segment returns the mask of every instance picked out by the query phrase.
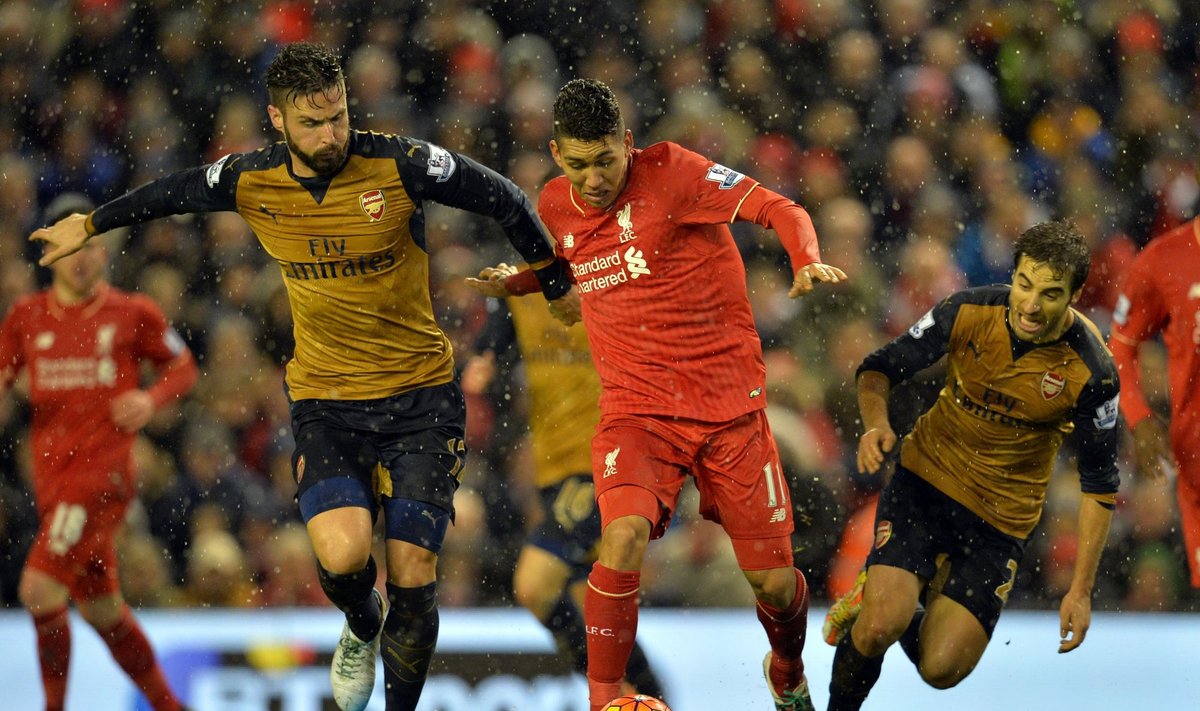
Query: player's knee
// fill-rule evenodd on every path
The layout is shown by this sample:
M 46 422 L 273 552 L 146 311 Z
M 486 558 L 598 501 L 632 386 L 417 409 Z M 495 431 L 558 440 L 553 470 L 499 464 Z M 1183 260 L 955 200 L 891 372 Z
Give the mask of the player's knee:
M 906 628 L 905 624 L 882 617 L 863 614 L 855 622 L 853 628 L 854 642 L 861 652 L 870 658 L 883 653 L 900 638 Z
M 68 594 L 65 587 L 42 574 L 27 568 L 25 572 L 21 577 L 18 586 L 18 598 L 24 608 L 34 614 L 40 614 L 66 606 L 68 599 Z
M 919 673 L 923 681 L 933 688 L 941 690 L 952 688 L 961 682 L 970 673 L 970 668 L 954 662 L 947 663 L 922 660 L 918 667 Z
M 549 617 L 553 601 L 550 597 L 550 592 L 544 584 L 540 584 L 536 581 L 526 580 L 519 577 L 514 581 L 513 592 L 515 601 L 522 607 L 528 610 L 541 621 Z
M 791 568 L 780 568 L 763 571 L 744 571 L 744 575 L 751 586 L 757 600 L 776 609 L 783 609 L 789 606 L 798 590 L 795 570 Z
M 359 547 L 345 546 L 341 547 L 326 547 L 318 557 L 320 565 L 328 572 L 335 575 L 346 575 L 358 572 L 365 568 L 370 557 L 370 547 L 363 547 L 360 551 Z
M 98 631 L 104 631 L 113 628 L 121 619 L 126 606 L 122 598 L 115 596 L 108 596 L 85 602 L 80 600 L 76 606 L 82 618 Z
M 601 543 L 601 560 L 605 566 L 622 569 L 639 569 L 649 540 L 649 521 L 639 516 L 625 516 L 612 521 L 603 531 Z

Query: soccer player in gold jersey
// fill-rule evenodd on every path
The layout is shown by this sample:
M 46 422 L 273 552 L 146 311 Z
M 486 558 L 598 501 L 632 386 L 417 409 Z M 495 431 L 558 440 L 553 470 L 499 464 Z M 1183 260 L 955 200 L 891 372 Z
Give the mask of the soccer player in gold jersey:
M 302 42 L 285 46 L 267 69 L 268 116 L 284 140 L 255 152 L 226 155 L 213 163 L 161 177 L 86 214 L 73 215 L 31 236 L 47 243 L 44 265 L 80 249 L 93 234 L 173 214 L 235 210 L 246 220 L 283 275 L 293 316 L 296 347 L 285 374 L 296 447 L 293 459 L 299 506 L 317 557 L 323 590 L 348 619 L 330 671 L 334 698 L 344 711 L 363 711 L 372 693 L 381 637 L 387 711 L 411 711 L 417 706 L 437 637 L 436 564 L 464 463 L 464 401 L 454 373 L 451 344 L 433 317 L 422 203 L 430 200 L 495 218 L 523 259 L 533 267 L 552 310 L 561 316 L 579 308 L 566 274 L 527 197 L 511 181 L 468 158 L 420 139 L 350 130 L 344 77 L 338 56 L 322 45 Z M 371 552 L 373 524 L 382 510 L 386 542 L 388 612 L 374 586 L 376 574 Z
M 1046 222 L 1030 228 L 1016 240 L 1012 285 L 969 289 L 949 296 L 902 335 L 868 356 L 858 370 L 857 391 L 864 429 L 858 448 L 858 470 L 875 474 L 899 441 L 888 420 L 888 397 L 891 387 L 947 355 L 947 377 L 937 400 L 901 443 L 898 469 L 883 491 L 876 516 L 874 545 L 857 587 L 835 604 L 826 620 L 826 641 L 837 645 L 830 687 L 829 711 L 859 709 L 880 674 L 885 651 L 898 640 L 927 684 L 949 689 L 967 676 L 981 659 L 1013 584 L 1027 539 L 1040 518 L 1056 456 L 1065 437 L 1074 432 L 1082 494 L 1078 522 L 1078 551 L 1072 583 L 1060 606 L 1060 653 L 1072 651 L 1083 642 L 1091 620 L 1091 592 L 1117 495 L 1117 419 L 1119 386 L 1115 364 L 1094 324 L 1073 309 L 1089 270 L 1090 253 L 1080 232 L 1069 222 Z

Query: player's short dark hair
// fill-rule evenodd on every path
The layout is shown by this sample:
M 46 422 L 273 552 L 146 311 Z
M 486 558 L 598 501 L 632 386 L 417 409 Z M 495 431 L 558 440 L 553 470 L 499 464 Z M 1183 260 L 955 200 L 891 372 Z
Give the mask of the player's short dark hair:
M 601 140 L 614 135 L 620 136 L 624 134 L 624 124 L 616 94 L 605 84 L 595 79 L 573 79 L 560 89 L 553 106 L 553 135 L 555 139 L 570 138 L 587 142 Z
M 1056 277 L 1067 276 L 1071 292 L 1075 293 L 1082 287 L 1089 273 L 1091 258 L 1090 247 L 1075 223 L 1069 220 L 1057 220 L 1037 224 L 1025 231 L 1016 241 L 1014 247 L 1014 268 L 1023 255 L 1034 261 L 1048 265 L 1054 272 Z
M 267 68 L 265 78 L 270 102 L 273 106 L 282 107 L 288 102 L 294 104 L 299 98 L 317 93 L 328 93 L 333 89 L 342 90 L 344 86 L 344 77 L 339 56 L 321 43 L 297 42 L 285 46 Z

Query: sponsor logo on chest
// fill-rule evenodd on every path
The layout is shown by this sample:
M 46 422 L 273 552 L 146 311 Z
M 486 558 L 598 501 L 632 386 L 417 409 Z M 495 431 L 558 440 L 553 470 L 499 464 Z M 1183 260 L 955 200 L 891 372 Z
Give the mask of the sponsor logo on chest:
M 619 248 L 610 253 L 593 257 L 589 260 L 571 264 L 571 269 L 581 293 L 589 293 L 625 283 L 651 273 L 642 251 L 631 246 L 623 250 Z

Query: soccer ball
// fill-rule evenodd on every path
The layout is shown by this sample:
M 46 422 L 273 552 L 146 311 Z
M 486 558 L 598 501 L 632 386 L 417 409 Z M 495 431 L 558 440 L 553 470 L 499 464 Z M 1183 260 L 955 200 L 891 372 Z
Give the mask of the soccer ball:
M 605 711 L 671 711 L 663 701 L 649 696 L 640 695 L 624 695 L 610 701 L 603 707 Z

